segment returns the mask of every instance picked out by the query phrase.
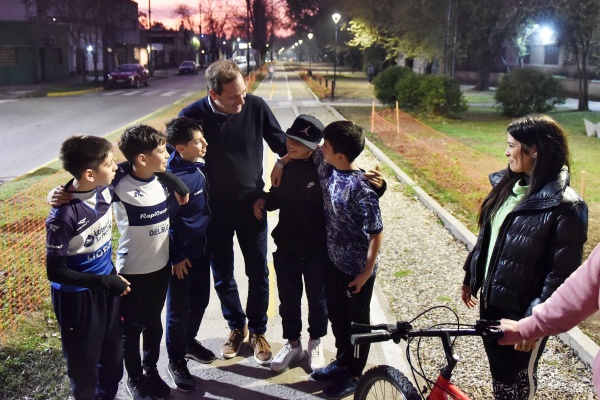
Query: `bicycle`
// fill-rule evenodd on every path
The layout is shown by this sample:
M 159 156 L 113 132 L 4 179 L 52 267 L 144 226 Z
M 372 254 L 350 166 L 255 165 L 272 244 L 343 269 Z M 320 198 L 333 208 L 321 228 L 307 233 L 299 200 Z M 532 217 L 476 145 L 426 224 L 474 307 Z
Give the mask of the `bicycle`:
M 447 363 L 441 370 L 435 382 L 431 381 L 425 377 L 422 368 L 420 374 L 412 364 L 410 358 L 409 348 L 406 349 L 408 362 L 413 372 L 413 378 L 415 373 L 426 379 L 429 384 L 428 390 L 421 394 L 406 376 L 395 368 L 387 365 L 382 365 L 371 368 L 361 377 L 354 395 L 354 400 L 381 399 L 392 400 L 396 399 L 415 400 L 472 400 L 463 392 L 451 382 L 452 373 L 459 360 L 454 354 L 452 337 L 467 336 L 477 336 L 489 340 L 497 340 L 503 336 L 502 331 L 494 326 L 500 325 L 500 321 L 477 320 L 476 325 L 462 325 L 456 323 L 454 328 L 446 328 L 434 327 L 426 329 L 413 329 L 411 322 L 399 321 L 395 324 L 364 325 L 352 323 L 353 329 L 378 330 L 378 332 L 360 333 L 352 335 L 351 343 L 356 346 L 363 344 L 392 340 L 397 343 L 404 339 L 409 345 L 414 338 L 437 337 L 441 339 Z

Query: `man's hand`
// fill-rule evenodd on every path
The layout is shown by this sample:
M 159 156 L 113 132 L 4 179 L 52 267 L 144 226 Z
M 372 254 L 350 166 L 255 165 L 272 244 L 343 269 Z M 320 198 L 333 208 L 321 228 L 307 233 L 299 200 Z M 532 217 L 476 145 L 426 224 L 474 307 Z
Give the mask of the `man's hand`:
M 273 187 L 277 187 L 280 185 L 282 176 L 283 176 L 283 169 L 281 166 L 275 165 L 270 175 L 271 180 L 271 184 Z
M 359 293 L 364 285 L 370 277 L 370 273 L 368 271 L 364 271 L 357 276 L 347 285 L 349 289 L 350 288 L 354 287 L 354 289 L 351 293 L 355 294 Z
M 374 170 L 366 170 L 363 175 L 366 180 L 375 187 L 377 188 L 381 188 L 384 180 L 380 170 L 379 164 L 378 166 L 377 164 Z
M 253 205 L 253 209 L 255 217 L 260 221 L 263 217 L 264 213 L 265 199 L 261 198 L 258 198 Z
M 72 193 L 66 192 L 64 186 L 58 186 L 50 190 L 50 191 L 47 195 L 47 200 L 46 198 L 47 203 L 53 207 L 58 207 L 62 205 L 70 202 L 73 198 Z
M 473 307 L 477 304 L 475 300 L 472 296 L 471 291 L 469 285 L 465 285 L 463 284 L 461 289 L 462 293 L 461 296 L 464 303 L 468 308 L 472 308 Z
M 125 279 L 125 278 L 120 275 L 117 275 L 120 279 L 128 285 L 126 289 L 121 293 L 121 297 L 126 295 L 131 291 L 130 282 Z
M 192 266 L 191 263 L 188 258 L 185 258 L 184 260 L 176 264 L 172 264 L 172 275 L 176 275 L 179 279 L 183 279 L 185 276 L 189 274 L 188 269 L 189 267 L 191 270 Z

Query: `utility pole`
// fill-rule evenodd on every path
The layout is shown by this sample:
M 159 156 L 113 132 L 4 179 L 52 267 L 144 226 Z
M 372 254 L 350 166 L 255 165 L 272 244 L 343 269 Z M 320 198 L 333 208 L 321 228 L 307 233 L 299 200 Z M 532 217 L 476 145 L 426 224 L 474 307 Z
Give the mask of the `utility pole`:
M 202 12 L 201 1 L 199 1 L 199 47 L 198 51 L 200 60 L 200 66 L 202 67 L 204 63 L 202 51 L 202 42 L 203 44 L 202 37 Z
M 250 72 L 250 0 L 246 0 L 247 8 L 247 19 L 246 23 L 247 33 L 247 45 L 246 49 L 247 61 L 247 73 L 249 76 Z
M 153 77 L 153 70 L 152 49 L 152 42 L 151 25 L 152 27 L 151 20 L 151 0 L 148 0 L 148 19 L 149 25 L 148 34 L 147 39 L 148 37 L 149 53 L 149 68 L 150 76 Z

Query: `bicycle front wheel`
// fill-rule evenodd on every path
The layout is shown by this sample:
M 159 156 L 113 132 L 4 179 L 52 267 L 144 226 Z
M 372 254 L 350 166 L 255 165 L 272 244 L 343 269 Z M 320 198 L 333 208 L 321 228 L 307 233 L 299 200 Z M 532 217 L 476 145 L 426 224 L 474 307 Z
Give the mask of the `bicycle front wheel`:
M 354 400 L 421 400 L 422 398 L 417 390 L 406 376 L 396 369 L 390 366 L 385 365 L 381 365 L 368 370 L 361 378 L 354 396 Z

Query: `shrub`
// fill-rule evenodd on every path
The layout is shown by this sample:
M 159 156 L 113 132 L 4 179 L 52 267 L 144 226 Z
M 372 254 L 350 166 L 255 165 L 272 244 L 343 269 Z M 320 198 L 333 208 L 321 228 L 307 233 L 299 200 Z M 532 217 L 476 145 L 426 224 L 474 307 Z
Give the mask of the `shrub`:
M 396 92 L 395 88 L 397 83 L 405 78 L 405 77 L 414 73 L 411 69 L 399 66 L 393 66 L 383 70 L 383 71 L 376 76 L 373 82 L 375 95 L 378 100 L 382 103 L 389 106 L 395 106 L 396 96 Z
M 467 103 L 463 96 L 458 83 L 449 77 L 440 75 L 432 76 L 414 74 L 407 76 L 396 84 L 396 94 L 400 108 L 436 115 L 442 115 L 452 117 L 456 117 L 467 109 Z
M 554 77 L 541 72 L 529 69 L 515 69 L 504 76 L 494 96 L 503 115 L 510 117 L 518 117 L 533 113 L 544 113 L 554 109 L 556 105 L 565 103 L 565 99 L 559 81 Z
M 452 117 L 458 117 L 459 114 L 467 110 L 467 104 L 457 81 L 447 76 L 437 75 L 425 76 L 421 84 L 421 90 L 424 97 L 422 101 L 423 111 L 430 114 L 447 116 Z
M 396 97 L 400 108 L 408 110 L 418 110 L 422 108 L 423 97 L 424 97 L 421 87 L 423 76 L 418 74 L 407 74 L 404 78 L 397 82 L 395 87 Z

